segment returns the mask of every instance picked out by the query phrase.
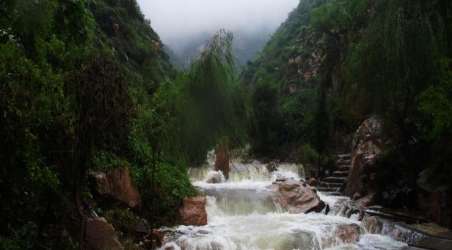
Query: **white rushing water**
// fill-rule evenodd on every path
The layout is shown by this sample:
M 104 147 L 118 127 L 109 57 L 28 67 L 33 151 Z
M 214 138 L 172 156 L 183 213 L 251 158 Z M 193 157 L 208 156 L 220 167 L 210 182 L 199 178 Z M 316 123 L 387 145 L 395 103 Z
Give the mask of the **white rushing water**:
M 193 184 L 208 196 L 207 208 L 208 218 L 208 225 L 199 227 L 189 226 L 180 226 L 175 229 L 175 236 L 166 242 L 162 249 L 203 250 L 286 250 L 297 249 L 306 250 L 337 249 L 364 249 L 373 250 L 381 249 L 396 250 L 405 248 L 406 244 L 395 241 L 386 236 L 366 234 L 359 220 L 340 216 L 342 203 L 347 202 L 348 198 L 319 194 L 320 198 L 331 207 L 331 212 L 327 216 L 323 213 L 297 214 L 291 214 L 283 210 L 273 203 L 270 197 L 270 186 L 274 180 L 281 177 L 297 179 L 303 179 L 303 167 L 292 164 L 279 164 L 277 171 L 270 173 L 264 165 L 255 161 L 249 164 L 233 163 L 231 168 L 230 179 L 226 182 L 214 184 L 204 182 L 212 173 L 211 168 L 197 169 L 190 172 Z M 343 225 L 355 225 L 359 228 L 360 234 L 359 241 L 352 244 L 343 243 L 337 236 L 337 227 Z

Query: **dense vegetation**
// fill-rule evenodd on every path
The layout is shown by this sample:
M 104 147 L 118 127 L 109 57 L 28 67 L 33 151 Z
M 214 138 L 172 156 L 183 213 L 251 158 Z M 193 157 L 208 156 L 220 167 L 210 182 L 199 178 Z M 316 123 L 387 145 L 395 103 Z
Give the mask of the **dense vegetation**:
M 197 59 L 183 73 L 173 69 L 158 37 L 140 11 L 135 0 L 5 0 L 0 2 L 0 163 L 0 249 L 73 249 L 79 246 L 84 218 L 93 211 L 109 219 L 122 234 L 121 240 L 132 240 L 129 233 L 133 223 L 145 217 L 152 226 L 175 223 L 177 210 L 183 198 L 197 194 L 188 179 L 186 167 L 203 164 L 207 152 L 220 142 L 236 148 L 249 142 L 253 153 L 259 157 L 299 161 L 307 164 L 327 166 L 333 154 L 350 151 L 351 136 L 362 121 L 374 114 L 385 119 L 385 132 L 392 138 L 391 145 L 380 161 L 379 179 L 382 204 L 395 207 L 415 206 L 413 197 L 421 191 L 451 193 L 452 171 L 448 165 L 452 155 L 452 6 L 448 0 L 304 0 L 275 34 L 257 59 L 248 65 L 239 80 L 232 53 L 232 34 L 222 31 L 215 35 Z M 88 178 L 93 171 L 106 171 L 128 167 L 143 199 L 141 209 L 129 209 L 110 201 L 97 200 Z
M 386 205 L 400 207 L 414 207 L 418 190 L 441 191 L 451 190 L 450 180 L 452 172 L 447 166 L 451 159 L 451 114 L 452 89 L 450 85 L 452 50 L 452 6 L 449 0 L 420 1 L 390 0 L 380 1 L 358 0 L 304 0 L 276 33 L 257 60 L 250 65 L 243 75 L 244 81 L 251 90 L 254 121 L 252 143 L 256 154 L 263 155 L 270 153 L 285 158 L 292 158 L 307 162 L 316 163 L 316 158 L 322 160 L 319 164 L 326 164 L 330 154 L 350 151 L 350 136 L 362 121 L 374 114 L 384 118 L 386 131 L 392 139 L 391 147 L 381 161 L 381 170 L 378 176 L 383 195 L 381 202 Z
M 236 109 L 243 106 L 240 95 L 234 95 L 239 90 L 230 51 L 231 34 L 219 33 L 187 73 L 175 71 L 170 64 L 161 42 L 141 13 L 135 0 L 86 0 L 82 1 L 52 0 L 29 1 L 21 0 L 0 1 L 0 133 L 2 140 L 0 147 L 1 174 L 0 179 L 0 249 L 72 249 L 78 245 L 81 226 L 85 217 L 93 211 L 110 219 L 118 229 L 128 228 L 128 224 L 140 217 L 145 218 L 154 226 L 175 222 L 175 215 L 183 197 L 196 194 L 187 177 L 186 166 L 203 162 L 207 151 L 221 138 L 230 138 L 232 143 L 240 143 L 243 133 L 238 126 L 242 117 L 246 115 L 246 109 Z M 143 198 L 141 209 L 131 211 L 115 204 L 97 202 L 88 183 L 88 176 L 91 171 L 107 171 L 119 167 L 128 167 Z

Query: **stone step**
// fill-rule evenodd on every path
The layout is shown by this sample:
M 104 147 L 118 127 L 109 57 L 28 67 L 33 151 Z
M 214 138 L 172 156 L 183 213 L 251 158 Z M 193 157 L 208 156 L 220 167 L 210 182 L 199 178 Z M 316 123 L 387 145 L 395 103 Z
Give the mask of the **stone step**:
M 340 159 L 351 159 L 351 154 L 338 154 L 337 157 L 338 161 Z
M 336 161 L 336 165 L 350 165 L 352 161 L 350 159 L 344 160 L 343 159 L 341 160 L 342 159 Z
M 349 173 L 349 171 L 334 171 L 332 175 L 332 176 L 337 177 L 348 177 Z
M 338 166 L 337 169 L 337 170 L 342 171 L 347 171 L 348 172 L 351 168 L 351 166 L 349 165 L 340 165 L 342 166 Z
M 327 177 L 323 179 L 324 182 L 333 183 L 340 183 L 342 184 L 346 182 L 347 180 L 347 178 L 345 177 L 339 177 L 329 176 L 331 177 Z

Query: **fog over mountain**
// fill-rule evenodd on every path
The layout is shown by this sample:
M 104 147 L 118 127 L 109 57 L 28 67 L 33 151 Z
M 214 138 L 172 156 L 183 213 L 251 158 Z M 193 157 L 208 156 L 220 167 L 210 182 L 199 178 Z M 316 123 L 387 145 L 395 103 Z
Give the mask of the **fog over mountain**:
M 199 49 L 213 33 L 221 29 L 225 29 L 234 32 L 235 39 L 234 50 L 239 64 L 243 64 L 248 60 L 252 59 L 279 26 L 286 19 L 288 15 L 297 5 L 300 0 L 181 0 L 138 0 L 139 4 L 147 18 L 151 20 L 151 25 L 159 34 L 162 40 L 173 52 L 172 58 L 179 64 L 187 64 L 190 59 L 198 53 Z

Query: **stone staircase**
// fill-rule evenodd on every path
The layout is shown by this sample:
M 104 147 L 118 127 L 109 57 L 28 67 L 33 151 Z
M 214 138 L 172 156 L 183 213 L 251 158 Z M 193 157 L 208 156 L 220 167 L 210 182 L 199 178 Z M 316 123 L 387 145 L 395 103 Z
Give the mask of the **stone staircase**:
M 322 179 L 321 180 L 317 188 L 318 191 L 323 192 L 329 195 L 342 195 L 343 190 L 344 190 L 351 167 L 351 154 L 338 154 L 336 162 L 336 169 L 328 176 Z

